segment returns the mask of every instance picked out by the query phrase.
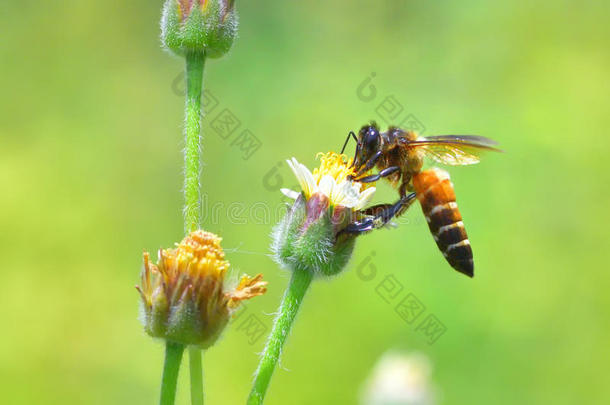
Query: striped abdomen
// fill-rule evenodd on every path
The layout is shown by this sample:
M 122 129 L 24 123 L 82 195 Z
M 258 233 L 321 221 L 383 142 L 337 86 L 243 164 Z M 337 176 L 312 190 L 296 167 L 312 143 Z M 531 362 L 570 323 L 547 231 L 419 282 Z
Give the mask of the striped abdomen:
M 471 277 L 474 273 L 474 268 L 472 251 L 456 201 L 453 185 L 450 180 L 449 175 L 446 171 L 436 168 L 417 173 L 413 178 L 413 185 L 432 234 L 439 248 L 450 265 L 455 269 Z

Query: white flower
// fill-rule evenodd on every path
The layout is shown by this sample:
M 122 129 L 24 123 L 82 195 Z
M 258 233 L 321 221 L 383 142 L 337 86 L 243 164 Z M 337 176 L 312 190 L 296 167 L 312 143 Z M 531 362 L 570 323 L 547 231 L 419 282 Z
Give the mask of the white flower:
M 293 158 L 287 162 L 299 182 L 301 190 L 307 200 L 316 193 L 324 194 L 329 200 L 331 206 L 341 206 L 349 208 L 353 211 L 361 210 L 369 204 L 375 192 L 375 187 L 367 187 L 362 189 L 363 184 L 351 180 L 347 178 L 351 171 L 349 167 L 349 161 L 345 162 L 342 155 L 331 152 L 320 156 L 321 164 L 319 169 L 315 169 L 313 173 L 305 166 Z M 288 197 L 294 199 L 298 198 L 301 193 L 288 189 L 281 189 L 282 193 Z
M 274 228 L 272 249 L 276 261 L 286 268 L 301 271 L 309 271 L 319 276 L 328 277 L 338 274 L 345 268 L 353 252 L 356 237 L 359 233 L 349 231 L 348 227 L 367 216 L 360 211 L 368 205 L 375 191 L 370 183 L 360 183 L 350 179 L 353 174 L 351 163 L 345 156 L 332 152 L 320 155 L 320 166 L 312 171 L 293 158 L 289 160 L 288 164 L 296 176 L 301 190 L 297 191 L 281 189 L 285 195 L 295 200 L 280 223 Z

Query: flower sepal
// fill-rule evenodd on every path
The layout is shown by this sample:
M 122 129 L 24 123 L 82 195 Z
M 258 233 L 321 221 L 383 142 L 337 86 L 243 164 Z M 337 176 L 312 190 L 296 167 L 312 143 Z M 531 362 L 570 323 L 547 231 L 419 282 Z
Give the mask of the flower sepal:
M 276 260 L 282 267 L 295 271 L 311 271 L 317 276 L 332 276 L 337 274 L 345 267 L 351 256 L 354 247 L 355 237 L 347 235 L 338 235 L 336 231 L 336 224 L 333 223 L 332 212 L 328 205 L 324 206 L 325 196 L 313 196 L 306 202 L 302 194 L 290 208 L 286 215 L 274 230 L 272 249 Z

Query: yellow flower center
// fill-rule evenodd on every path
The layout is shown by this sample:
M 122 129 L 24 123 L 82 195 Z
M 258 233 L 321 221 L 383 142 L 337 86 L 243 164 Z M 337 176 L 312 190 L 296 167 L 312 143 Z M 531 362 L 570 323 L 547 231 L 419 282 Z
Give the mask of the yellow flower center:
M 333 177 L 338 184 L 347 179 L 348 176 L 356 174 L 351 166 L 353 162 L 353 158 L 349 158 L 344 154 L 339 154 L 333 151 L 326 153 L 319 152 L 316 157 L 320 159 L 320 167 L 314 169 L 312 174 L 317 185 L 325 174 Z M 365 190 L 375 185 L 375 181 L 368 183 L 361 183 L 362 186 L 361 190 Z
M 177 268 L 185 272 L 191 272 L 194 276 L 212 275 L 222 277 L 229 267 L 229 262 L 224 259 L 224 253 L 220 243 L 222 239 L 211 232 L 199 231 L 193 232 L 183 239 L 176 249 L 171 251 L 174 255 L 177 264 Z
M 323 175 L 330 175 L 339 183 L 345 180 L 350 175 L 354 174 L 353 170 L 350 166 L 353 159 L 347 159 L 347 156 L 343 154 L 339 154 L 333 151 L 326 153 L 319 152 L 316 157 L 320 159 L 320 167 L 313 170 L 313 177 L 318 185 Z

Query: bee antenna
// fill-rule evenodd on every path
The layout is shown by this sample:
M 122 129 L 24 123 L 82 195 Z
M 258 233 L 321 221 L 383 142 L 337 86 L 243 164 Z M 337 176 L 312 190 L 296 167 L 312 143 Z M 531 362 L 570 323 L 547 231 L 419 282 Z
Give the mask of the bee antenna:
M 352 136 L 357 143 L 357 139 L 355 133 L 352 131 L 350 131 L 342 148 L 341 153 L 342 155 L 350 139 Z

